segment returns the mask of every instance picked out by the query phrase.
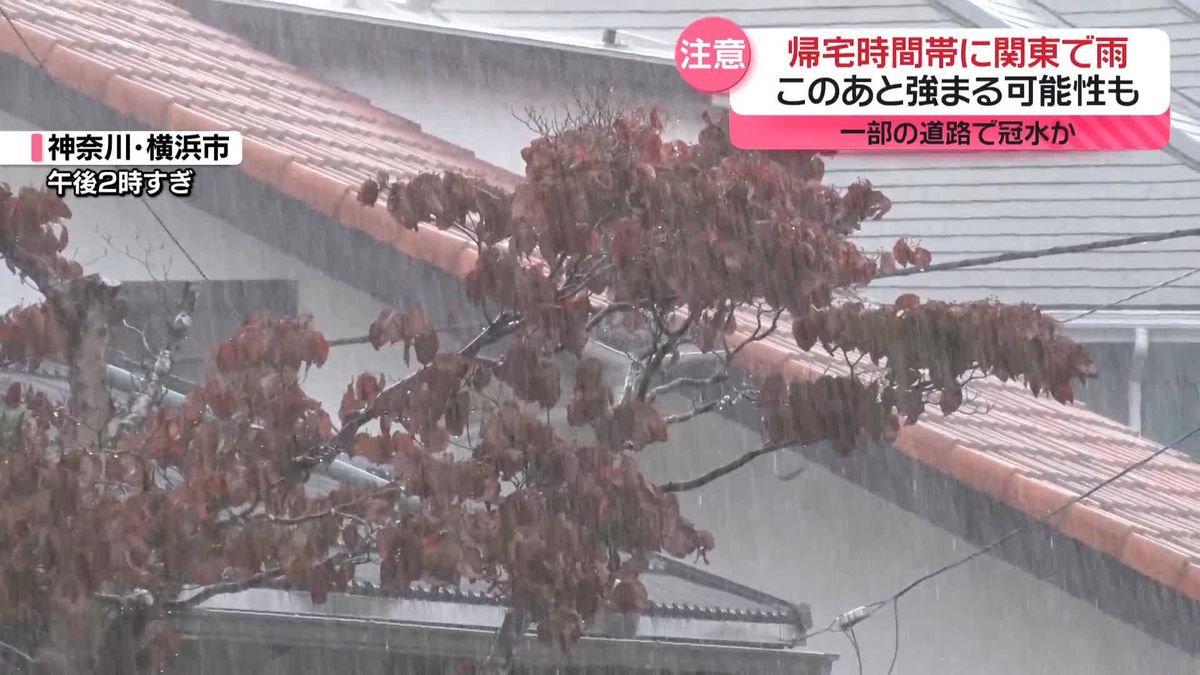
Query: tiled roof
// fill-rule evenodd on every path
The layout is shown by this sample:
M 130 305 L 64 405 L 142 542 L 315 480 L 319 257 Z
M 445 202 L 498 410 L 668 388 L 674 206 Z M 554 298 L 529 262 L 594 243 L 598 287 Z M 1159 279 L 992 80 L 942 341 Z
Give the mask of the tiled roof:
M 451 168 L 477 172 L 507 186 L 517 178 L 473 158 L 470 153 L 421 132 L 416 124 L 375 108 L 362 98 L 321 83 L 231 37 L 196 22 L 175 7 L 158 0 L 130 0 L 116 5 L 98 0 L 4 1 L 22 34 L 58 82 L 81 91 L 153 127 L 181 129 L 235 128 L 246 134 L 244 172 L 344 224 L 395 245 L 399 250 L 462 277 L 475 265 L 474 251 L 461 238 L 426 227 L 413 234 L 395 226 L 384 209 L 362 207 L 354 198 L 354 188 L 364 174 L 377 168 L 408 171 Z M 978 385 L 982 402 L 992 406 L 986 414 L 929 419 L 902 431 L 895 445 L 902 452 L 1032 516 L 1039 516 L 1159 448 L 1122 426 L 1093 413 L 1036 399 L 1015 386 L 991 382 Z M 1200 599 L 1200 466 L 1177 452 L 1170 452 L 1084 503 L 1071 506 L 1053 524 L 1062 531 L 1194 599 Z M 818 355 L 801 353 L 782 336 L 745 348 L 745 365 L 757 373 L 781 369 L 798 378 L 837 369 L 837 363 Z M 35 63 L 12 30 L 0 22 L 0 51 Z M 372 157 L 361 155 L 355 139 L 370 138 Z

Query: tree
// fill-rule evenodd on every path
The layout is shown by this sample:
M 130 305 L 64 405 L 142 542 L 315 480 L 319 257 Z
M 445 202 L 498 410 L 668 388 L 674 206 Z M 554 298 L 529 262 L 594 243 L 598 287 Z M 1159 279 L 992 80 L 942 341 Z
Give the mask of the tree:
M 174 352 L 186 336 L 194 295 L 185 293 L 170 322 L 170 335 L 139 393 L 123 404 L 105 387 L 107 335 L 122 317 L 115 287 L 64 258 L 68 207 L 45 190 L 0 191 L 0 257 L 44 294 L 42 303 L 11 309 L 0 321 L 0 357 L 8 367 L 34 368 L 49 358 L 70 368 L 70 396 L 64 403 L 16 383 L 5 394 L 13 419 L 0 453 L 0 619 L 43 620 L 50 638 L 41 660 L 69 672 L 135 672 L 164 664 L 177 646 L 168 618 L 218 594 L 276 581 L 309 590 L 317 602 L 350 582 L 357 564 L 378 561 L 383 585 L 398 594 L 414 582 L 456 584 L 465 579 L 486 581 L 511 606 L 491 665 L 507 669 L 516 637 L 532 626 L 543 639 L 568 646 L 604 612 L 639 612 L 649 603 L 639 576 L 651 552 L 703 557 L 716 542 L 681 515 L 675 493 L 705 484 L 765 453 L 828 439 L 846 453 L 864 438 L 887 438 L 934 403 L 947 415 L 957 410 L 972 377 L 1013 378 L 1064 403 L 1072 399 L 1072 380 L 1094 374 L 1087 356 L 1032 305 L 926 302 L 907 294 L 886 307 L 862 303 L 846 293 L 897 267 L 928 267 L 931 253 L 904 240 L 877 256 L 863 253 L 848 239 L 864 221 L 883 217 L 891 203 L 866 181 L 839 191 L 822 184 L 823 163 L 818 154 L 741 152 L 731 146 L 722 122 L 708 118 L 697 143 L 666 142 L 658 115 L 650 111 L 549 133 L 525 148 L 526 179 L 511 193 L 457 172 L 365 180 L 358 196 L 368 206 L 381 200 L 399 228 L 435 227 L 465 236 L 478 254 L 465 286 L 487 323 L 468 344 L 449 350 L 418 306 L 384 311 L 370 327 L 368 340 L 417 365 L 410 375 L 394 383 L 367 372 L 349 382 L 337 415 L 330 415 L 301 387 L 303 370 L 324 365 L 331 346 L 309 318 L 255 317 L 214 350 L 209 377 L 175 410 L 160 402 Z M 778 374 L 733 394 L 759 405 L 770 442 L 701 477 L 655 486 L 638 470 L 638 451 L 669 439 L 672 429 L 719 408 L 719 399 L 684 413 L 664 414 L 661 400 L 671 392 L 703 389 L 730 380 L 743 348 L 789 329 L 798 347 L 869 359 L 872 365 L 851 375 L 787 382 Z M 380 489 L 345 486 L 324 497 L 305 494 L 308 472 L 343 451 L 391 468 L 396 480 Z M 606 325 L 636 338 L 619 392 L 604 386 L 602 363 L 584 352 L 592 334 Z M 588 442 L 570 441 L 541 414 L 560 404 Z M 678 375 L 690 346 L 716 364 L 702 377 Z M 563 362 L 573 373 L 573 388 L 562 392 Z M 93 633 L 69 632 L 90 616 Z

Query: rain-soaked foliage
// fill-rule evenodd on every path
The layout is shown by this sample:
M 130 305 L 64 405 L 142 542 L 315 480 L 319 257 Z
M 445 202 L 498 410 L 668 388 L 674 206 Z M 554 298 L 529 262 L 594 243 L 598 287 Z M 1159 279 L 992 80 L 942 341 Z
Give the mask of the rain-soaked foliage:
M 863 438 L 887 438 L 935 401 L 947 415 L 961 404 L 963 382 L 982 375 L 1016 378 L 1062 402 L 1072 400 L 1072 380 L 1093 374 L 1089 358 L 1033 306 L 928 302 L 907 294 L 891 306 L 868 306 L 843 296 L 884 270 L 930 264 L 930 252 L 905 240 L 877 256 L 860 251 L 848 238 L 863 222 L 886 214 L 891 202 L 865 181 L 840 192 L 822 184 L 823 161 L 814 153 L 747 153 L 732 148 L 720 123 L 709 119 L 697 143 L 665 142 L 657 114 L 632 115 L 547 135 L 525 148 L 526 176 L 513 192 L 458 173 L 366 179 L 359 200 L 392 213 L 397 228 L 435 227 L 472 244 L 476 259 L 464 282 L 488 323 L 472 341 L 457 350 L 445 347 L 419 306 L 385 310 L 369 328 L 370 343 L 415 366 L 397 382 L 366 372 L 349 381 L 339 411 L 329 413 L 303 389 L 303 373 L 325 363 L 331 347 L 312 320 L 255 317 L 214 350 L 208 377 L 175 409 L 160 402 L 174 349 L 186 336 L 193 295 L 171 310 L 171 339 L 148 374 L 146 390 L 118 406 L 104 379 L 104 352 L 123 311 L 109 284 L 64 258 L 69 211 L 54 195 L 36 189 L 0 190 L 0 256 L 45 295 L 42 303 L 13 309 L 0 320 L 0 355 L 7 364 L 33 366 L 52 358 L 70 366 L 71 397 L 63 405 L 20 383 L 5 394 L 10 416 L 0 453 L 0 619 L 49 618 L 51 640 L 40 658 L 64 672 L 86 672 L 103 653 L 115 617 L 133 617 L 143 665 L 164 665 L 178 644 L 165 619 L 220 594 L 280 580 L 310 591 L 316 603 L 349 584 L 358 564 L 379 563 L 384 587 L 399 594 L 412 583 L 484 582 L 512 608 L 497 643 L 502 654 L 518 632 L 534 626 L 542 638 L 569 647 L 602 613 L 646 610 L 648 597 L 639 577 L 651 552 L 702 557 L 719 542 L 682 516 L 675 492 L 693 484 L 656 485 L 639 473 L 638 452 L 715 406 L 666 415 L 659 400 L 667 394 L 728 381 L 746 347 L 787 332 L 800 349 L 865 354 L 873 365 L 849 376 L 787 382 L 776 374 L 742 396 L 760 405 L 770 443 L 754 453 L 829 439 L 847 453 Z M 305 491 L 311 470 L 345 452 L 391 469 L 394 481 L 380 488 L 343 486 L 324 496 Z M 583 350 L 601 326 L 641 336 L 615 393 L 605 382 L 603 366 Z M 672 369 L 698 352 L 717 359 L 709 376 L 680 377 Z M 568 440 L 544 413 L 562 403 L 579 434 Z M 93 617 L 94 633 L 88 640 L 54 631 L 78 617 Z

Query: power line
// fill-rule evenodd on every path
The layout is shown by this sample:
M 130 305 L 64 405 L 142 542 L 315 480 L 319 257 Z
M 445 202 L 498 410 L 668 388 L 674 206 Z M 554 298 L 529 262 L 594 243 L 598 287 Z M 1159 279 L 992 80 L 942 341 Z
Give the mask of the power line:
M 144 195 L 139 195 L 140 200 L 152 217 L 194 268 L 201 278 L 207 282 L 208 278 L 199 265 L 154 209 Z M 39 55 L 35 52 L 4 7 L 0 6 L 0 14 L 39 68 L 53 81 L 54 78 Z
M 1142 459 L 1129 465 L 1117 473 L 1088 490 L 1068 500 L 1063 504 L 1031 522 L 1014 529 L 983 547 L 951 563 L 947 564 L 919 577 L 903 587 L 887 599 L 879 601 L 850 610 L 836 617 L 830 624 L 828 628 L 814 635 L 829 631 L 845 632 L 874 615 L 878 611 L 890 604 L 895 605 L 899 599 L 924 583 L 957 568 L 994 549 L 1016 536 L 1029 530 L 1033 524 L 1046 522 L 1069 507 L 1087 498 L 1152 461 L 1200 432 L 1200 426 L 1196 426 L 1179 438 Z
M 859 642 L 852 626 L 845 633 L 853 648 L 857 663 L 858 673 L 859 675 L 863 675 L 863 661 Z
M 151 206 L 144 196 L 140 196 L 143 204 L 147 210 L 168 237 L 185 257 L 203 280 L 208 281 L 209 279 L 198 263 L 180 241 L 169 228 L 160 216 Z
M 1156 242 L 1185 237 L 1200 236 L 1200 228 L 1190 228 L 1114 239 L 1099 240 L 1082 244 L 1065 245 L 1026 251 L 1013 251 L 995 255 L 936 264 L 924 268 L 910 267 L 897 269 L 889 273 L 881 272 L 876 275 L 875 279 L 899 277 L 934 272 L 954 270 L 1020 260 L 1091 251 L 1106 248 L 1113 248 L 1143 243 Z
M 886 675 L 892 675 L 897 661 L 900 645 L 900 624 L 898 614 L 898 607 L 899 605 L 898 600 L 892 603 L 894 619 L 894 648 L 893 655 Z
M 1077 315 L 1068 318 L 1061 321 L 1064 324 L 1086 317 L 1098 311 L 1119 305 L 1151 292 L 1168 286 L 1200 272 L 1200 268 L 1194 268 L 1189 271 L 1152 286 L 1147 287 L 1114 301 L 1095 306 Z

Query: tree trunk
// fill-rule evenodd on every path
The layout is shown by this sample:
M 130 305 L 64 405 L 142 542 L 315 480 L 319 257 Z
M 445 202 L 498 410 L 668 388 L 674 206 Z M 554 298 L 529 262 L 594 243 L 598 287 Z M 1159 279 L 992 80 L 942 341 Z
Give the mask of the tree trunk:
M 87 445 L 100 446 L 106 428 L 112 417 L 113 405 L 106 381 L 107 353 L 112 325 L 120 320 L 121 308 L 117 298 L 120 285 L 107 281 L 96 275 L 91 275 L 72 284 L 66 297 L 58 299 L 59 309 L 67 318 L 68 343 L 66 356 L 70 372 L 70 411 L 79 424 L 79 440 Z

